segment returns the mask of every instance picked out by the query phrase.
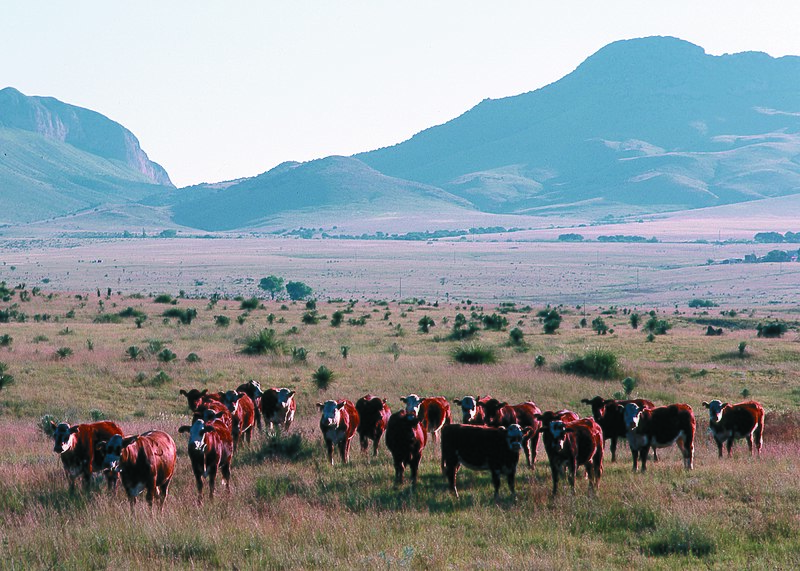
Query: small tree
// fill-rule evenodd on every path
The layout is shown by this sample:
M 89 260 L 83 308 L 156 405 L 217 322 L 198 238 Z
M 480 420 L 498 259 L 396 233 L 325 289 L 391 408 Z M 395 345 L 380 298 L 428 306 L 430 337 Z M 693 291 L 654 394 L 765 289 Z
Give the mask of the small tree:
M 543 320 L 543 328 L 545 334 L 554 334 L 557 329 L 559 328 L 562 318 L 558 312 L 554 309 L 549 311 L 545 311 L 543 315 L 541 313 Z
M 267 291 L 270 295 L 272 300 L 274 300 L 276 296 L 282 292 L 284 288 L 284 279 L 274 275 L 269 276 L 261 279 L 259 283 L 259 288 Z
M 606 335 L 609 329 L 606 323 L 602 317 L 598 317 L 592 321 L 592 329 L 599 335 Z
M 630 323 L 632 328 L 637 330 L 641 319 L 639 314 L 637 313 L 631 313 L 630 316 Z
M 290 281 L 286 283 L 286 290 L 289 296 L 293 300 L 301 300 L 311 295 L 313 292 L 312 288 L 302 282 Z
M 638 384 L 637 380 L 631 377 L 626 377 L 622 382 L 622 386 L 626 397 L 630 397 L 631 394 Z
M 419 331 L 423 333 L 428 333 L 430 328 L 431 327 L 435 326 L 435 321 L 428 315 L 424 316 L 418 321 Z
M 738 346 L 738 353 L 740 357 L 744 357 L 746 348 L 747 346 L 747 342 L 745 341 L 741 341 Z

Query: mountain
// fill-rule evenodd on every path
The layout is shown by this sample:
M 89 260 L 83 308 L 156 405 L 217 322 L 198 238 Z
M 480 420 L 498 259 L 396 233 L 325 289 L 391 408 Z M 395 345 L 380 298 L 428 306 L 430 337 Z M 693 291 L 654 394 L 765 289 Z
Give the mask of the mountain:
M 166 171 L 159 165 L 149 160 L 135 136 L 119 124 L 96 112 L 67 104 L 50 97 L 29 97 L 12 88 L 0 89 L 0 213 L 0 222 L 9 223 L 29 222 L 107 205 L 133 202 L 173 186 Z
M 326 211 L 332 213 L 328 223 L 344 214 L 349 217 L 386 215 L 399 212 L 409 215 L 421 212 L 441 214 L 442 210 L 471 210 L 471 203 L 434 187 L 383 175 L 357 159 L 337 156 L 333 156 L 304 163 L 286 162 L 256 177 L 219 185 L 203 185 L 182 190 L 175 194 L 176 200 L 173 209 L 175 223 L 207 230 L 227 230 L 262 225 L 289 212 L 302 213 Z
M 546 213 L 590 211 L 636 212 L 678 210 L 726 204 L 800 192 L 800 57 L 773 58 L 766 54 L 752 52 L 712 57 L 694 44 L 665 36 L 613 42 L 593 55 L 569 75 L 541 89 L 513 97 L 485 101 L 450 122 L 426 130 L 400 144 L 354 156 L 371 167 L 390 176 L 439 187 L 487 211 L 513 213 Z

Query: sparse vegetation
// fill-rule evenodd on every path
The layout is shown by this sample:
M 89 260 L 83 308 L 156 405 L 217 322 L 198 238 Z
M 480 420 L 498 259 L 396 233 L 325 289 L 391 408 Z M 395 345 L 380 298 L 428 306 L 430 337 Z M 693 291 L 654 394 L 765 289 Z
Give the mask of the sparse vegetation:
M 461 346 L 453 350 L 452 355 L 452 359 L 457 363 L 474 365 L 475 364 L 492 364 L 498 361 L 496 352 L 493 348 L 483 345 L 475 343 L 470 343 Z
M 567 360 L 562 365 L 562 370 L 566 373 L 590 377 L 602 380 L 607 380 L 622 377 L 622 370 L 617 357 L 613 352 L 598 348 L 587 351 L 584 355 Z

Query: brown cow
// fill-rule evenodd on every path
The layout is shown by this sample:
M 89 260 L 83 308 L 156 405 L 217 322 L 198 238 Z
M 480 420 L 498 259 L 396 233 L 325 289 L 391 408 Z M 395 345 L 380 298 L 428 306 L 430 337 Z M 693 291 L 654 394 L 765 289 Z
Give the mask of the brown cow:
M 523 450 L 529 467 L 533 466 L 536 459 L 541 424 L 534 415 L 542 413 L 535 403 L 531 401 L 512 406 L 505 402 L 501 402 L 497 399 L 488 399 L 477 403 L 483 410 L 486 425 L 494 427 L 506 427 L 517 424 L 524 428 L 531 428 L 531 431 L 526 431 L 526 435 L 523 441 Z
M 352 402 L 346 399 L 340 400 L 329 400 L 324 403 L 317 403 L 317 407 L 322 413 L 320 421 L 320 426 L 330 462 L 333 466 L 333 445 L 338 445 L 343 464 L 349 462 L 349 450 L 351 441 L 355 434 L 359 421 L 359 415 Z
M 257 381 L 251 379 L 246 383 L 239 385 L 236 389 L 237 392 L 242 392 L 248 395 L 253 402 L 254 408 L 255 423 L 258 430 L 262 431 L 261 399 L 263 394 L 260 385 Z
M 50 423 L 53 430 L 54 450 L 60 456 L 65 473 L 69 482 L 70 491 L 74 491 L 75 479 L 79 476 L 83 476 L 84 490 L 89 491 L 92 473 L 102 471 L 102 457 L 96 458 L 96 447 L 99 442 L 106 441 L 115 435 L 123 435 L 122 430 L 115 422 L 105 421 L 70 426 L 67 422 L 58 424 L 51 421 Z M 119 477 L 115 474 L 106 474 L 108 490 L 113 490 Z
M 427 434 L 421 425 L 422 417 L 416 415 L 412 415 L 405 410 L 401 410 L 391 415 L 386 430 L 386 445 L 392 455 L 395 469 L 395 487 L 403 483 L 405 466 L 409 467 L 411 471 L 412 486 L 416 486 L 418 468 L 427 439 Z
M 400 399 L 406 406 L 406 410 L 411 414 L 421 416 L 423 427 L 426 431 L 433 434 L 435 442 L 439 440 L 439 436 L 443 426 L 451 424 L 452 419 L 450 405 L 446 398 L 440 396 L 436 397 L 432 397 L 422 398 L 415 394 L 411 394 Z
M 617 442 L 618 438 L 626 438 L 627 432 L 624 416 L 617 405 L 624 406 L 629 403 L 635 404 L 640 408 L 654 408 L 655 406 L 653 402 L 646 399 L 632 399 L 628 400 L 608 399 L 604 399 L 600 396 L 596 396 L 592 399 L 582 399 L 580 402 L 591 405 L 593 418 L 600 426 L 603 432 L 604 440 L 611 440 L 610 447 L 611 457 L 611 461 L 615 463 L 616 457 Z M 657 454 L 654 448 L 654 461 L 658 460 Z
M 213 501 L 217 471 L 221 471 L 222 477 L 228 491 L 230 491 L 230 467 L 233 454 L 233 441 L 230 429 L 221 420 L 214 420 L 207 422 L 199 418 L 194 420 L 191 426 L 180 426 L 179 433 L 189 433 L 188 452 L 196 482 L 198 494 L 198 504 L 202 504 L 203 496 L 203 476 L 207 476 L 209 481 L 209 497 Z
M 482 397 L 475 397 L 468 395 L 460 399 L 454 399 L 453 403 L 459 406 L 462 411 L 462 424 L 484 425 L 485 421 L 483 408 L 480 403 L 493 399 L 489 395 Z
M 441 448 L 443 471 L 448 480 L 451 492 L 457 497 L 456 476 L 461 465 L 476 470 L 490 470 L 496 500 L 499 496 L 500 478 L 505 473 L 511 493 L 515 496 L 515 474 L 526 431 L 530 432 L 529 428 L 524 430 L 517 423 L 507 427 L 496 428 L 480 426 L 450 424 L 442 429 Z
M 168 494 L 169 487 L 175 468 L 177 455 L 174 441 L 167 433 L 157 430 L 126 437 L 119 435 L 112 436 L 108 442 L 102 442 L 98 447 L 104 458 L 102 466 L 104 471 L 119 475 L 128 496 L 131 509 L 133 510 L 138 495 L 145 489 L 148 504 L 152 508 L 154 498 L 158 497 L 159 509 L 163 511 L 163 506 Z
M 762 405 L 755 401 L 747 401 L 732 405 L 718 400 L 713 400 L 709 402 L 702 402 L 703 406 L 709 409 L 710 417 L 710 431 L 718 446 L 719 458 L 723 456 L 723 443 L 726 442 L 728 457 L 732 457 L 732 448 L 734 439 L 743 438 L 747 440 L 749 451 L 752 457 L 755 440 L 756 453 L 759 457 L 763 443 L 763 434 L 765 413 Z
M 253 402 L 246 393 L 229 390 L 223 396 L 223 403 L 227 408 L 231 415 L 232 419 L 232 434 L 235 451 L 243 438 L 249 443 L 251 440 L 251 434 L 254 426 L 255 410 Z
M 373 456 L 377 456 L 377 451 L 380 440 L 386 430 L 387 424 L 391 415 L 391 411 L 385 399 L 368 394 L 361 398 L 356 402 L 355 407 L 359 415 L 359 423 L 357 429 L 359 435 L 361 448 L 364 453 L 367 453 L 369 446 L 369 441 L 372 440 L 373 444 Z
M 689 470 L 693 469 L 694 438 L 696 429 L 696 422 L 691 406 L 684 404 L 679 404 L 643 409 L 634 403 L 628 403 L 624 407 L 617 405 L 623 412 L 628 431 L 627 435 L 633 458 L 633 470 L 637 471 L 639 457 L 642 462 L 642 472 L 646 471 L 647 456 L 650 448 L 664 448 L 676 443 L 681 450 L 684 460 L 685 467 Z
M 557 418 L 571 418 L 578 415 L 570 411 L 559 411 L 559 413 L 545 413 L 541 415 L 544 446 L 550 462 L 553 486 L 553 496 L 557 495 L 559 477 L 566 467 L 568 474 L 568 478 L 573 494 L 575 490 L 575 477 L 578 466 L 584 466 L 589 480 L 589 493 L 596 491 L 603 471 L 603 439 L 602 430 L 597 422 L 590 417 L 568 421 L 561 420 Z
M 284 388 L 270 388 L 263 393 L 261 399 L 262 417 L 270 433 L 274 430 L 274 425 L 280 426 L 283 431 L 288 431 L 293 421 L 296 409 L 295 391 Z
M 194 412 L 202 400 L 209 399 L 219 401 L 221 402 L 222 398 L 222 392 L 209 393 L 207 388 L 201 391 L 197 389 L 192 389 L 188 390 L 181 389 L 179 393 L 187 398 L 189 408 Z

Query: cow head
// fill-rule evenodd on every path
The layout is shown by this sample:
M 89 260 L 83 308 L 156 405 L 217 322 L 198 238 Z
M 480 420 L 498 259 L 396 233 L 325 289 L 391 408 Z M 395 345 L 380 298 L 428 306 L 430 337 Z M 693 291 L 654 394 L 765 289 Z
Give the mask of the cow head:
M 75 446 L 76 438 L 74 435 L 78 430 L 78 425 L 70 427 L 68 423 L 61 423 L 57 424 L 51 421 L 51 427 L 53 428 L 54 448 L 54 452 L 60 454 L 69 451 Z
M 247 384 L 251 386 L 253 390 L 253 397 L 258 398 L 262 397 L 264 393 L 260 385 L 256 380 L 250 379 Z
M 246 395 L 233 390 L 228 390 L 223 396 L 223 403 L 231 413 L 235 412 L 241 398 Z
M 324 403 L 317 403 L 317 408 L 322 411 L 321 422 L 320 420 L 321 426 L 333 428 L 337 427 L 341 420 L 341 410 L 345 405 L 344 401 L 337 403 L 337 401 L 329 400 Z
M 207 394 L 208 390 L 204 389 L 201 391 L 197 389 L 192 389 L 188 390 L 181 389 L 179 393 L 187 398 L 188 405 L 191 410 L 194 411 L 204 396 Z
M 628 403 L 623 406 L 618 405 L 622 410 L 625 426 L 628 431 L 635 431 L 638 426 L 641 419 L 641 414 L 643 410 L 639 406 L 634 403 Z
M 200 452 L 204 452 L 207 445 L 205 435 L 206 433 L 215 431 L 214 426 L 205 422 L 204 420 L 199 418 L 194 420 L 193 424 L 189 426 L 184 425 L 179 428 L 179 433 L 189 433 L 189 449 L 190 451 L 194 450 Z
M 484 401 L 478 401 L 478 406 L 481 406 L 484 412 L 485 423 L 490 426 L 495 426 L 500 423 L 499 412 L 503 407 L 508 406 L 508 402 L 501 402 L 494 398 Z
M 454 399 L 453 402 L 462 408 L 462 422 L 466 424 L 474 421 L 476 417 L 478 409 L 478 402 L 479 398 L 467 395 L 460 399 Z
M 550 445 L 555 451 L 559 451 L 563 450 L 566 437 L 570 429 L 566 427 L 565 423 L 559 420 L 551 422 L 548 426 L 548 429 L 552 438 L 550 444 Z
M 505 431 L 507 444 L 510 450 L 515 451 L 521 450 L 523 446 L 523 439 L 526 434 L 519 424 L 512 424 L 506 428 L 504 426 L 499 429 Z
M 401 397 L 400 399 L 406 406 L 406 411 L 413 415 L 418 415 L 421 403 L 423 399 L 416 394 L 412 393 L 405 397 Z
M 278 407 L 284 411 L 285 413 L 288 412 L 293 398 L 295 394 L 295 391 L 292 391 L 286 388 L 280 388 L 277 393 Z
M 582 399 L 581 403 L 587 404 L 591 406 L 593 415 L 595 420 L 599 420 L 603 417 L 605 410 L 605 405 L 609 402 L 599 396 L 595 396 L 594 398 L 590 399 Z
M 711 423 L 717 423 L 721 422 L 723 409 L 729 404 L 727 403 L 723 403 L 719 400 L 715 399 L 710 402 L 703 402 L 702 405 L 709 409 Z
M 129 436 L 124 438 L 120 435 L 113 435 L 109 440 L 98 443 L 96 450 L 103 459 L 102 464 L 102 470 L 105 472 L 120 472 L 120 463 L 122 451 L 124 449 L 137 439 L 138 435 Z

